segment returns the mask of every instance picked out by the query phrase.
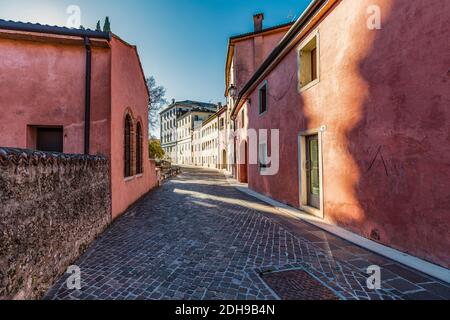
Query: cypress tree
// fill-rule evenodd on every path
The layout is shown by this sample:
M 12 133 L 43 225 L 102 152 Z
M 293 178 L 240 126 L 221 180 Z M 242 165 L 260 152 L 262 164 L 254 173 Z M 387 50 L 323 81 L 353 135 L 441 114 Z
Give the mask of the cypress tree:
M 111 27 L 108 15 L 105 20 L 105 21 L 103 29 L 104 32 L 111 32 Z
M 101 27 L 101 23 L 100 20 L 97 22 L 96 31 L 100 31 L 101 32 L 102 31 Z

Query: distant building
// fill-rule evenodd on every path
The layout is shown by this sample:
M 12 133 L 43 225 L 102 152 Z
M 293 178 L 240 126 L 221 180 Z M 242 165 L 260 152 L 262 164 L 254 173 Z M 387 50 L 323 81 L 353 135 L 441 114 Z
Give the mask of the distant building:
M 207 119 L 215 113 L 207 111 L 197 111 L 193 110 L 185 114 L 177 120 L 178 124 L 177 135 L 178 136 L 177 143 L 177 163 L 181 165 L 194 165 L 193 152 L 193 136 L 195 127 L 200 125 Z
M 223 107 L 219 104 L 219 110 L 214 113 L 202 113 L 197 111 L 189 112 L 178 120 L 178 163 L 182 165 L 191 165 L 201 167 L 227 170 L 227 152 L 226 154 L 227 138 L 226 121 L 228 106 Z
M 218 130 L 218 113 L 215 113 L 208 119 L 203 123 L 201 131 L 202 151 L 202 166 L 208 168 L 218 168 L 218 137 L 219 139 Z
M 230 133 L 228 130 L 229 117 L 228 110 L 228 106 L 223 106 L 218 112 L 218 147 L 217 151 L 218 153 L 219 164 L 218 168 L 225 171 L 230 172 L 232 171 L 231 163 L 228 158 L 228 145 L 230 137 Z
M 192 138 L 193 154 L 192 152 L 193 161 L 193 165 L 196 166 L 203 166 L 202 155 L 202 131 L 203 121 L 198 123 L 194 124 L 194 128 Z
M 166 157 L 174 163 L 178 163 L 178 157 L 179 153 L 178 148 L 178 120 L 189 112 L 198 112 L 208 114 L 214 114 L 217 110 L 217 106 L 213 104 L 187 100 L 178 102 L 174 101 L 165 109 L 160 113 L 161 125 L 161 145 L 166 154 Z M 180 141 L 184 142 L 185 138 Z

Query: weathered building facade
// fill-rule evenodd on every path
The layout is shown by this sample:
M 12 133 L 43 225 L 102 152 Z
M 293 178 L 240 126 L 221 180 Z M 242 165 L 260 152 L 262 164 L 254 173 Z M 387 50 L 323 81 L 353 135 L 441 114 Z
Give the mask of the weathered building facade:
M 265 29 L 263 27 L 264 14 L 258 14 L 253 17 L 254 21 L 254 32 L 231 37 L 229 40 L 225 72 L 226 80 L 225 84 L 226 88 L 225 96 L 227 100 L 228 107 L 226 116 L 227 146 L 226 150 L 227 156 L 227 171 L 237 177 L 240 182 L 247 182 L 247 166 L 239 163 L 246 163 L 239 160 L 239 154 L 236 149 L 243 148 L 243 155 L 248 146 L 247 137 L 239 134 L 246 126 L 245 119 L 231 117 L 231 113 L 235 107 L 237 96 L 256 71 L 276 46 L 293 24 L 289 23 Z
M 236 66 L 244 63 L 231 63 L 237 92 L 229 97 L 236 128 L 243 129 L 244 133 L 234 141 L 238 159 L 244 160 L 235 174 L 240 181 L 248 182 L 251 189 L 316 216 L 328 223 L 337 225 L 380 243 L 448 268 L 450 264 L 449 242 L 450 216 L 449 124 L 450 110 L 449 69 L 450 61 L 445 53 L 450 51 L 450 6 L 442 1 L 400 0 L 396 1 L 380 0 L 340 1 L 336 0 L 314 0 L 259 67 L 250 72 L 236 70 Z M 267 138 L 257 137 L 258 163 L 248 162 L 249 150 L 246 131 L 251 129 L 257 132 L 262 129 L 279 130 L 279 142 L 273 143 L 270 134 Z M 275 150 L 279 151 L 279 169 L 276 174 L 266 175 L 263 160 L 274 154 Z M 232 84 L 233 78 L 227 75 L 227 88 Z M 251 65 L 254 58 L 247 57 Z
M 72 29 L 6 21 L 0 20 L 0 112 L 0 146 L 75 154 L 102 155 L 110 160 L 112 217 L 116 217 L 157 184 L 155 166 L 148 159 L 148 92 L 137 49 L 111 33 Z

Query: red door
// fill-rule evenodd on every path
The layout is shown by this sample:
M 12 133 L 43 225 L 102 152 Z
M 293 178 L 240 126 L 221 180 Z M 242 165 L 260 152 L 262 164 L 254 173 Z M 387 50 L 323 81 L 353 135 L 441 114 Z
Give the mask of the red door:
M 245 163 L 239 165 L 239 182 L 244 183 L 248 183 L 248 146 L 247 142 L 244 142 L 244 147 Z

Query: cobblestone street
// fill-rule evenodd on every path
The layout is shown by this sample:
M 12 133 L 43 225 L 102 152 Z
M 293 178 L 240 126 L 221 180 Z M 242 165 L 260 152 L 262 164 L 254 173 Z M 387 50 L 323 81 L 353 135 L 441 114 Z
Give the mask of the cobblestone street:
M 447 285 L 335 237 L 313 226 L 295 219 L 281 215 L 277 210 L 242 193 L 230 186 L 224 176 L 218 172 L 199 169 L 184 169 L 182 175 L 169 181 L 147 196 L 120 218 L 101 236 L 76 263 L 82 270 L 82 291 L 67 290 L 66 275 L 47 293 L 47 299 L 192 299 L 263 300 L 280 298 L 263 280 L 260 275 L 269 272 L 302 269 L 341 299 L 450 299 L 450 289 Z M 382 269 L 382 290 L 368 290 L 366 268 L 371 265 L 379 265 Z

